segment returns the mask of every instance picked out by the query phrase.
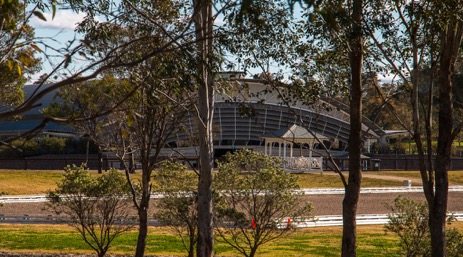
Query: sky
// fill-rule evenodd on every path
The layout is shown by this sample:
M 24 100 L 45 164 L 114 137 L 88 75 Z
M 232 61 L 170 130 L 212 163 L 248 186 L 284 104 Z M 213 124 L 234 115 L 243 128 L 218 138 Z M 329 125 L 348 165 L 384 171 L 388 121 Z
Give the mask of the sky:
M 82 36 L 73 31 L 75 30 L 77 23 L 82 20 L 84 16 L 82 13 L 78 13 L 68 10 L 57 10 L 53 20 L 51 12 L 47 13 L 43 13 L 47 21 L 44 21 L 34 16 L 29 24 L 34 27 L 36 37 L 43 38 L 46 43 L 54 47 L 61 47 L 66 44 L 69 40 L 82 38 Z M 42 71 L 34 75 L 31 80 L 32 81 L 36 80 L 41 74 L 48 73 L 52 70 L 52 65 L 62 59 L 60 58 L 52 58 L 50 62 L 44 61 Z M 44 47 L 39 44 L 38 46 L 44 51 L 45 51 Z M 51 51 L 47 51 L 48 54 L 55 54 Z M 45 59 L 41 56 L 42 60 Z
M 36 37 L 47 38 L 46 42 L 55 47 L 63 46 L 67 42 L 75 38 L 82 38 L 82 35 L 77 34 L 74 30 L 79 22 L 84 18 L 84 13 L 76 13 L 70 10 L 60 10 L 58 9 L 53 19 L 51 11 L 43 14 L 48 21 L 44 21 L 36 17 L 32 17 L 31 24 L 36 30 Z M 42 71 L 32 76 L 31 82 L 37 80 L 42 74 L 51 72 L 52 66 L 61 60 L 61 58 L 52 58 L 50 62 L 44 61 Z M 381 82 L 385 83 L 392 81 L 392 76 L 384 76 L 380 75 L 379 78 Z M 72 63 L 76 66 L 75 70 L 79 66 L 79 61 Z M 255 73 L 260 73 L 259 71 L 255 71 Z M 49 55 L 52 52 L 48 51 Z M 279 67 L 275 67 L 276 70 Z M 40 46 L 44 51 L 43 47 Z

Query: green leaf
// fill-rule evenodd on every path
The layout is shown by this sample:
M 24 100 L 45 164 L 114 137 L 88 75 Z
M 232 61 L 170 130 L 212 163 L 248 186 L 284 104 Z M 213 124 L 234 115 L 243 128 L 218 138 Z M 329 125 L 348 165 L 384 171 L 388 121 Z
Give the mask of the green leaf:
M 42 12 L 38 11 L 33 11 L 33 14 L 40 19 L 44 21 L 47 21 L 45 17 Z

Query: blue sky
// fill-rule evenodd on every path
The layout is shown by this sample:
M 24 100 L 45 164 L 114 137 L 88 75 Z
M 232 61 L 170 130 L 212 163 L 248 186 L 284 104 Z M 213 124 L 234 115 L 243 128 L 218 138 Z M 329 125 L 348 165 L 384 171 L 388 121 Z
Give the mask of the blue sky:
M 75 38 L 79 39 L 82 36 L 74 32 L 77 23 L 83 19 L 84 15 L 76 13 L 70 10 L 57 10 L 57 11 L 53 20 L 51 12 L 43 14 L 48 21 L 41 20 L 36 17 L 33 17 L 30 23 L 35 29 L 35 35 L 39 38 L 43 38 L 44 42 L 53 47 L 59 48 L 65 45 L 70 40 Z M 51 72 L 53 65 L 63 59 L 55 56 L 47 61 L 43 57 L 39 55 L 43 61 L 43 67 L 41 72 L 39 72 L 32 77 L 31 81 L 33 81 L 43 74 Z M 48 54 L 52 55 L 57 54 L 52 51 L 44 49 L 43 45 L 39 44 L 37 45 Z M 78 61 L 74 64 L 78 65 Z M 74 67 L 75 70 L 78 67 Z
M 57 10 L 57 11 L 53 20 L 51 12 L 43 13 L 47 21 L 40 20 L 36 17 L 32 17 L 31 24 L 36 30 L 36 37 L 45 38 L 46 43 L 58 48 L 63 46 L 70 40 L 75 38 L 80 39 L 82 36 L 73 31 L 78 23 L 84 18 L 84 14 L 80 13 L 76 13 L 70 10 Z M 32 76 L 31 82 L 35 81 L 42 74 L 51 72 L 53 66 L 63 59 L 61 58 L 55 57 L 48 60 L 49 61 L 44 60 L 42 71 Z M 73 71 L 77 71 L 84 62 L 80 62 L 79 60 L 74 60 L 71 69 Z M 392 77 L 381 77 L 379 78 L 384 82 L 391 81 Z M 250 71 L 253 73 L 260 73 L 260 71 Z M 48 54 L 55 54 L 51 51 L 47 51 Z M 216 21 L 216 23 L 220 23 L 223 21 Z M 277 70 L 279 67 L 273 67 Z

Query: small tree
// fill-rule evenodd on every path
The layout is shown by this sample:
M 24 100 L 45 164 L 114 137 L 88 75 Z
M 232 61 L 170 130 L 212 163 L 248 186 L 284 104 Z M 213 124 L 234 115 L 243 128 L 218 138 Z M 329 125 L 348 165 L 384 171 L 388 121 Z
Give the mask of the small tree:
M 97 178 L 92 177 L 86 169 L 85 164 L 79 167 L 75 166 L 70 166 L 66 167 L 64 177 L 61 181 L 57 183 L 57 189 L 48 192 L 49 206 L 56 214 L 64 214 L 66 222 L 77 229 L 86 243 L 101 257 L 105 255 L 114 239 L 134 226 L 133 221 L 129 219 L 127 201 L 129 192 L 126 180 L 123 174 L 114 169 L 110 170 Z
M 197 198 L 197 175 L 187 171 L 184 165 L 171 161 L 164 161 L 160 166 L 154 176 L 157 183 L 158 192 L 165 195 L 156 203 L 159 209 L 154 216 L 160 223 L 171 227 L 180 237 L 189 257 L 194 257 L 196 242 L 197 244 Z
M 428 206 L 426 202 L 418 202 L 408 198 L 403 198 L 399 196 L 395 199 L 394 204 L 391 208 L 392 213 L 388 215 L 390 222 L 385 225 L 385 230 L 396 234 L 399 238 L 399 246 L 398 255 L 401 256 L 413 257 L 420 256 L 431 256 L 431 242 L 429 225 Z M 447 256 L 452 257 L 462 256 L 463 252 L 463 233 L 454 228 L 449 228 L 446 234 Z M 447 221 L 449 222 L 452 220 L 452 216 Z
M 401 255 L 409 257 L 416 256 L 429 256 L 430 254 L 429 230 L 427 214 L 428 211 L 427 204 L 418 202 L 408 198 L 399 197 L 394 200 L 394 205 L 390 207 L 392 213 L 388 215 L 390 221 L 384 226 L 386 231 L 395 233 L 400 238 L 399 245 Z
M 291 219 L 307 218 L 312 208 L 308 202 L 304 204 L 295 190 L 298 189 L 297 177 L 287 173 L 280 167 L 279 159 L 247 150 L 240 150 L 233 154 L 229 153 L 225 154 L 225 161 L 218 164 L 219 171 L 215 178 L 216 189 L 222 194 L 216 205 L 216 219 L 217 233 L 224 241 L 246 257 L 251 257 L 255 255 L 259 246 L 282 236 L 291 228 Z M 283 223 L 286 229 L 280 228 Z

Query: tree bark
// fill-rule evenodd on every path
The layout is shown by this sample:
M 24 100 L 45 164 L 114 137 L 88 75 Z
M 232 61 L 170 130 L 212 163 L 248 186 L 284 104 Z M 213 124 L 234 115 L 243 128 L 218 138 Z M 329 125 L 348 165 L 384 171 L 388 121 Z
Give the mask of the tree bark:
M 194 19 L 196 32 L 198 67 L 199 79 L 198 88 L 198 104 L 199 120 L 198 124 L 199 144 L 199 173 L 200 171 L 198 186 L 198 230 L 197 257 L 212 257 L 214 254 L 214 239 L 212 213 L 212 181 L 213 159 L 213 149 L 212 126 L 214 107 L 214 81 L 212 69 L 213 65 L 213 21 L 212 10 L 213 6 L 211 0 L 193 0 L 194 10 Z
M 441 33 L 441 50 L 439 64 L 439 127 L 437 151 L 435 170 L 435 193 L 433 201 L 429 205 L 429 222 L 431 237 L 431 241 L 432 257 L 438 257 L 446 256 L 446 241 L 445 237 L 447 205 L 448 199 L 448 168 L 454 136 L 454 114 L 452 86 L 452 76 L 454 72 L 454 67 L 461 43 L 462 34 L 461 23 L 453 20 L 447 26 Z
M 143 257 L 145 251 L 146 245 L 146 241 L 148 230 L 148 213 L 150 197 L 151 190 L 150 189 L 150 178 L 151 174 L 150 170 L 146 170 L 150 168 L 143 167 L 142 178 L 142 189 L 140 202 L 138 206 L 139 226 L 139 231 L 137 240 L 137 244 L 135 256 L 138 257 Z
M 342 248 L 342 257 L 348 257 L 356 256 L 356 220 L 357 206 L 360 194 L 361 180 L 361 156 L 362 142 L 361 138 L 362 120 L 362 76 L 363 48 L 362 29 L 361 25 L 362 21 L 363 0 L 354 0 L 353 3 L 351 45 L 350 53 L 351 77 L 350 106 L 350 127 L 349 150 L 349 173 L 348 182 L 345 188 L 345 196 L 343 202 L 343 225 Z

